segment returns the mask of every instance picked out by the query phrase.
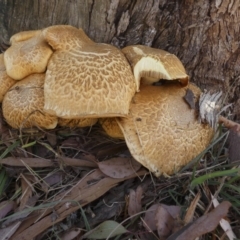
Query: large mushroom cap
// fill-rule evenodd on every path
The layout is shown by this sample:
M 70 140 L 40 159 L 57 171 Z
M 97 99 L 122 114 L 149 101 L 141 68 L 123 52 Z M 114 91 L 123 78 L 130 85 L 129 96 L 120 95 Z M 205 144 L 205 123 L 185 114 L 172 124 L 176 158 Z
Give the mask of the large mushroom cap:
M 35 31 L 31 31 L 21 32 L 14 35 L 10 38 L 11 45 L 4 53 L 4 61 L 6 68 L 7 74 L 12 78 L 16 80 L 20 80 L 33 73 L 41 73 L 45 72 L 48 61 L 52 53 L 51 47 L 47 44 L 42 35 L 42 30 L 37 30 Z
M 123 116 L 128 114 L 130 102 L 136 90 L 135 80 L 133 76 L 131 68 L 122 52 L 111 45 L 95 43 L 86 36 L 83 30 L 75 28 L 71 26 L 61 26 L 54 26 L 44 29 L 43 32 L 45 38 L 55 51 L 52 56 L 48 64 L 44 88 L 44 93 L 45 101 L 44 110 L 51 114 L 55 114 L 59 117 L 66 118 L 95 118 L 102 117 Z
M 49 115 L 43 111 L 44 100 L 43 87 L 44 82 L 45 74 L 33 74 L 20 81 L 19 81 L 8 90 L 4 97 L 2 105 L 3 115 L 7 123 L 14 128 L 29 128 L 33 126 L 37 126 L 42 128 L 51 129 L 55 128 L 57 124 L 57 117 Z
M 148 85 L 142 86 L 140 92 L 135 95 L 130 107 L 130 114 L 125 118 L 117 118 L 118 123 L 124 135 L 126 142 L 133 157 L 157 176 L 163 173 L 172 174 L 191 160 L 198 154 L 206 148 L 212 138 L 213 130 L 209 125 L 200 124 L 197 120 L 196 111 L 190 108 L 183 98 L 186 93 L 186 89 L 177 84 L 170 83 L 159 87 Z M 193 91 L 196 103 L 201 91 L 195 86 L 190 84 L 189 89 Z
M 12 86 L 17 82 L 11 78 L 7 75 L 6 69 L 4 64 L 3 55 L 4 54 L 0 54 L 0 104 L 3 100 L 3 98 L 5 94 L 11 86 Z
M 134 45 L 132 46 L 128 46 L 122 49 L 122 51 L 125 55 L 132 67 L 134 74 L 134 76 L 138 84 L 138 89 L 140 85 L 140 79 L 142 84 L 151 84 L 160 80 L 160 79 L 173 80 L 179 80 L 184 87 L 188 84 L 189 78 L 182 63 L 175 55 L 160 49 L 157 49 L 146 46 L 140 45 Z

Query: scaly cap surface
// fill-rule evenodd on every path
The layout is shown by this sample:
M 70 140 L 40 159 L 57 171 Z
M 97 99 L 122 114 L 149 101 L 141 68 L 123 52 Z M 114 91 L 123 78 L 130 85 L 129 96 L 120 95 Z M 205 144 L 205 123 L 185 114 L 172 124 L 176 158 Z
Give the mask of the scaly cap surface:
M 70 26 L 61 25 L 47 28 L 43 30 L 43 34 L 46 40 L 52 47 L 55 51 L 52 56 L 48 64 L 44 88 L 44 93 L 45 101 L 44 110 L 59 117 L 66 118 L 93 118 L 119 116 L 124 116 L 128 114 L 130 102 L 136 90 L 135 80 L 133 76 L 131 68 L 129 64 L 121 51 L 114 47 L 107 44 L 95 43 L 87 37 L 83 30 Z
M 11 45 L 4 53 L 4 61 L 6 68 L 7 74 L 12 78 L 16 80 L 20 80 L 31 74 L 36 73 L 41 73 L 45 72 L 48 61 L 52 54 L 51 48 L 42 37 L 42 30 L 38 30 L 34 31 L 27 31 L 18 33 L 14 35 L 10 38 Z
M 130 114 L 125 118 L 117 118 L 117 121 L 123 133 L 129 149 L 133 157 L 157 176 L 159 176 L 163 173 L 168 174 L 172 174 L 186 164 L 207 147 L 213 135 L 213 129 L 208 125 L 201 124 L 198 122 L 195 110 L 190 108 L 183 99 L 186 92 L 186 87 L 182 88 L 179 84 L 169 84 L 161 86 L 156 86 L 146 85 L 141 87 L 141 91 L 135 95 L 130 107 Z M 193 91 L 196 102 L 199 97 L 201 91 L 195 86 L 190 83 L 189 89 Z
M 17 83 L 11 87 L 5 95 L 3 101 L 2 105 L 3 115 L 7 123 L 14 128 L 29 128 L 35 126 L 48 129 L 52 129 L 56 127 L 57 123 L 57 117 L 49 115 L 43 111 L 44 100 L 43 87 L 44 82 L 45 74 L 32 74 L 21 81 L 17 81 Z

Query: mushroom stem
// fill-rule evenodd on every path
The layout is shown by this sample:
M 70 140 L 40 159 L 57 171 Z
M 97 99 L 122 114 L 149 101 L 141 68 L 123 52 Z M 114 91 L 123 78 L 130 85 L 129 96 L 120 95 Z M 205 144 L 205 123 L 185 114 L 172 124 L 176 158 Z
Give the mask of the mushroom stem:
M 240 131 L 240 124 L 239 124 L 224 117 L 220 115 L 218 120 L 220 124 L 221 123 L 222 123 L 226 126 L 224 127 L 230 128 L 228 129 L 235 127 L 236 125 L 236 129 L 239 133 Z

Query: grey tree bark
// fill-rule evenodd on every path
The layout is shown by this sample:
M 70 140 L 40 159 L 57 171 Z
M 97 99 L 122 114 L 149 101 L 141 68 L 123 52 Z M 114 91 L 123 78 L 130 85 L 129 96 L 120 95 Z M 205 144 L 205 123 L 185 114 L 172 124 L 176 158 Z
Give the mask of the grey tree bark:
M 219 89 L 224 90 L 227 95 L 227 102 L 234 102 L 234 107 L 233 112 L 237 119 L 240 119 L 240 101 L 238 98 L 240 91 L 239 70 L 240 72 L 240 50 L 239 48 L 240 36 L 239 24 L 240 20 L 240 5 L 238 0 L 169 0 L 67 0 L 23 0 L 0 0 L 0 26 L 1 46 L 3 47 L 12 35 L 20 31 L 45 28 L 50 25 L 61 24 L 69 24 L 79 28 L 83 28 L 90 37 L 97 42 L 101 42 L 110 43 L 118 47 L 135 44 L 142 44 L 159 48 L 164 49 L 178 56 L 182 61 L 192 81 L 203 89 Z

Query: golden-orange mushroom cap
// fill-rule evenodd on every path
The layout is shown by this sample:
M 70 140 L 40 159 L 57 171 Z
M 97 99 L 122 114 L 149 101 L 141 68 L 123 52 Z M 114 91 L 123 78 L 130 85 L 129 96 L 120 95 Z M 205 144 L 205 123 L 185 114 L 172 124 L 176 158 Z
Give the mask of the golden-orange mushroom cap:
M 7 75 L 6 69 L 4 64 L 3 55 L 4 54 L 0 54 L 0 104 L 3 100 L 3 98 L 6 93 L 10 87 L 14 85 L 17 82 L 11 78 Z
M 34 31 L 30 31 L 20 32 L 12 36 L 10 40 L 11 45 L 4 53 L 4 61 L 6 68 L 7 74 L 12 78 L 16 80 L 20 80 L 31 74 L 36 73 L 41 73 L 45 72 L 47 65 L 48 61 L 52 54 L 52 49 L 43 38 L 41 29 Z
M 101 118 L 103 119 L 99 119 L 99 122 L 106 133 L 108 135 L 113 138 L 124 139 L 124 136 L 116 120 L 116 118 Z
M 90 118 L 74 119 L 67 119 L 59 118 L 58 121 L 58 125 L 60 126 L 73 128 L 80 127 L 88 127 L 92 126 L 96 123 L 98 119 L 96 118 Z
M 138 90 L 141 84 L 150 84 L 157 82 L 161 79 L 170 80 L 179 80 L 184 87 L 189 83 L 189 78 L 182 63 L 175 55 L 163 50 L 141 45 L 131 45 L 133 46 L 128 46 L 122 49 L 122 51 L 125 55 L 129 62 L 133 70 L 134 76 L 138 84 L 137 87 Z
M 177 171 L 191 160 L 207 147 L 213 135 L 213 129 L 208 125 L 201 124 L 198 122 L 195 110 L 190 108 L 183 98 L 186 92 L 186 87 L 181 87 L 180 84 L 173 84 L 169 83 L 162 86 L 156 86 L 146 85 L 141 87 L 141 91 L 135 95 L 130 107 L 130 114 L 125 118 L 117 118 L 117 121 L 123 133 L 129 149 L 133 157 L 157 176 L 159 176 L 164 173 L 170 175 Z M 189 89 L 193 91 L 196 102 L 199 97 L 200 89 L 190 83 Z
M 44 93 L 45 101 L 44 110 L 59 117 L 66 118 L 93 118 L 119 116 L 124 116 L 128 114 L 130 102 L 136 90 L 135 80 L 133 76 L 131 68 L 123 53 L 118 49 L 113 46 L 106 44 L 96 43 L 87 37 L 83 30 L 67 25 L 60 25 L 47 28 L 42 31 L 45 38 L 55 51 L 52 56 L 48 64 L 44 88 Z
M 42 128 L 48 129 L 52 129 L 56 127 L 58 121 L 57 117 L 49 115 L 43 111 L 44 99 L 43 89 L 45 74 L 32 74 L 21 81 L 17 81 L 17 83 L 11 87 L 5 95 L 3 101 L 2 105 L 3 115 L 7 123 L 14 128 L 29 128 L 35 126 Z

